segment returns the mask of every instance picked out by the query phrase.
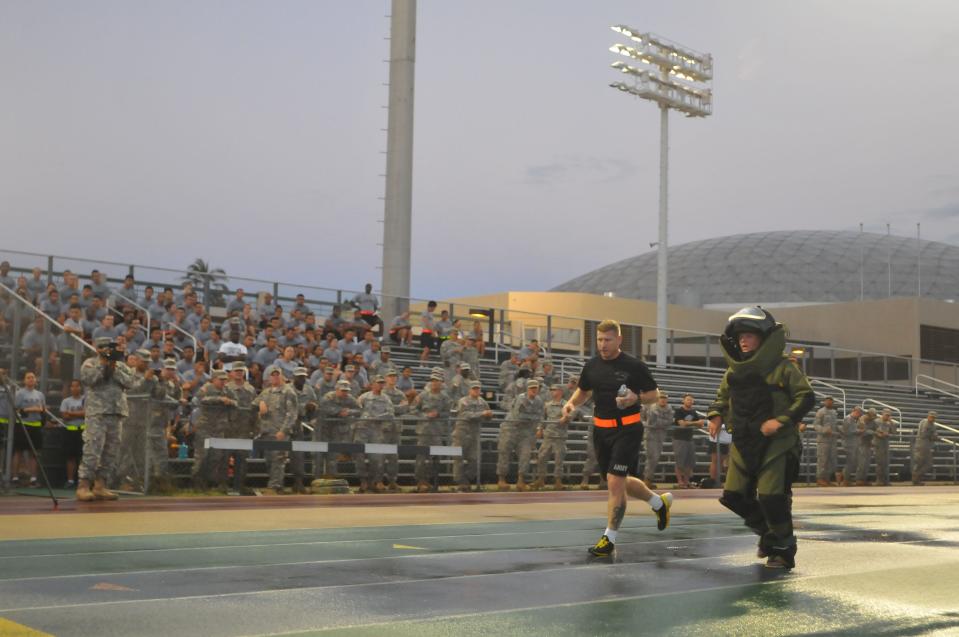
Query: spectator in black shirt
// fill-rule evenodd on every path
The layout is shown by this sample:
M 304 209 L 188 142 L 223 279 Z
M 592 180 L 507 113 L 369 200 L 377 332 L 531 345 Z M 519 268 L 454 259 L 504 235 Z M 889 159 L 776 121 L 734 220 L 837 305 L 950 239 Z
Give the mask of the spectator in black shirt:
M 690 482 L 695 468 L 696 458 L 695 454 L 694 429 L 703 427 L 705 422 L 703 418 L 694 408 L 694 397 L 690 394 L 684 394 L 682 406 L 676 409 L 674 413 L 674 426 L 671 430 L 675 463 L 675 472 L 678 488 L 685 489 L 690 488 Z

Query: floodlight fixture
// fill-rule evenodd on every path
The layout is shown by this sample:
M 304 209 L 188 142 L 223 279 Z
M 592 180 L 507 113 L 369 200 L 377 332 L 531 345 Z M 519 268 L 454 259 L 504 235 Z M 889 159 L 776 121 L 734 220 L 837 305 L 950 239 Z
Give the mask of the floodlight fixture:
M 614 43 L 608 50 L 629 59 L 633 64 L 618 59 L 610 66 L 625 76 L 623 80 L 610 83 L 609 86 L 627 94 L 657 103 L 661 112 L 659 221 L 657 281 L 657 314 L 656 365 L 663 368 L 667 363 L 668 276 L 667 272 L 668 226 L 668 111 L 672 109 L 683 113 L 688 117 L 706 117 L 712 114 L 712 92 L 710 84 L 713 77 L 713 60 L 710 54 L 701 53 L 657 35 L 624 25 L 613 25 L 611 29 L 629 40 L 630 44 Z

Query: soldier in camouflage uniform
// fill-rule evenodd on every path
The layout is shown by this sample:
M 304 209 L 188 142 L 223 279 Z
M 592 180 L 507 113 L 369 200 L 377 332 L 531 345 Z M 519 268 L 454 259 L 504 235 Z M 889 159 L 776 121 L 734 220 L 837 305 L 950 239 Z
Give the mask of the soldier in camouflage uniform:
M 164 367 L 160 372 L 160 376 L 154 384 L 150 394 L 148 419 L 145 430 L 147 438 L 148 453 L 147 470 L 151 479 L 150 492 L 170 493 L 175 489 L 169 474 L 167 428 L 180 404 L 181 392 L 176 371 L 176 360 L 170 359 L 164 363 Z
M 498 488 L 502 491 L 508 491 L 510 487 L 506 480 L 512 455 L 517 454 L 518 466 L 516 488 L 521 492 L 529 489 L 526 480 L 535 439 L 535 432 L 542 420 L 545 412 L 544 400 L 539 395 L 539 382 L 533 378 L 526 383 L 526 393 L 515 398 L 506 420 L 501 424 L 498 445 L 498 459 L 497 464 Z
M 445 368 L 445 379 L 450 381 L 457 372 L 459 365 L 463 360 L 462 356 L 463 352 L 463 345 L 459 338 L 458 329 L 450 330 L 448 338 L 444 340 L 440 348 L 440 357 Z
M 142 490 L 144 482 L 144 470 L 145 438 L 149 415 L 149 400 L 157 382 L 153 370 L 149 369 L 150 351 L 142 349 L 127 357 L 127 363 L 134 374 L 134 381 L 128 392 L 127 402 L 129 414 L 122 427 L 117 466 L 114 481 L 124 491 Z
M 228 386 L 235 396 L 237 404 L 231 415 L 227 437 L 247 440 L 254 437 L 256 430 L 256 411 L 253 404 L 257 394 L 256 390 L 246 379 L 247 368 L 244 362 L 234 361 L 231 367 Z M 240 486 L 241 492 L 245 490 L 245 482 L 246 462 L 249 456 L 249 451 L 233 451 L 234 461 L 234 467 L 237 477 L 236 481 Z
M 550 400 L 545 402 L 545 420 L 537 430 L 537 437 L 542 439 L 537 459 L 537 479 L 532 486 L 534 490 L 542 488 L 544 485 L 548 462 L 551 456 L 554 462 L 554 490 L 561 490 L 565 488 L 562 481 L 563 465 L 567 449 L 568 427 L 570 418 L 562 413 L 565 402 L 563 398 L 564 386 L 560 384 L 553 384 L 550 391 L 551 395 Z
M 509 358 L 501 363 L 498 378 L 498 384 L 500 392 L 505 392 L 510 383 L 512 383 L 519 369 L 519 358 L 518 353 L 513 352 Z
M 467 333 L 465 339 L 465 345 L 461 353 L 462 363 L 466 363 L 469 367 L 472 373 L 472 378 L 480 381 L 480 369 L 479 362 L 480 354 L 477 346 L 476 335 L 472 333 Z
M 838 424 L 838 414 L 833 405 L 833 399 L 827 396 L 824 400 L 823 407 L 816 412 L 814 419 L 813 426 L 817 436 L 817 486 L 829 486 L 831 480 L 836 472 L 836 450 L 839 431 Z
M 84 447 L 83 456 L 78 472 L 77 501 L 91 501 L 97 499 L 114 500 L 118 496 L 106 487 L 114 471 L 123 421 L 128 413 L 125 391 L 134 385 L 134 372 L 121 360 L 122 354 L 113 338 L 103 337 L 94 340 L 98 355 L 87 359 L 81 367 L 81 380 L 86 390 L 86 428 L 83 435 Z
M 361 395 L 357 402 L 361 410 L 361 419 L 355 422 L 353 443 L 385 443 L 384 430 L 393 423 L 395 414 L 392 400 L 382 392 L 386 381 L 383 376 L 375 376 L 371 383 L 371 390 Z M 386 488 L 382 481 L 383 473 L 383 454 L 370 454 L 368 468 L 364 462 L 366 454 L 358 454 L 356 459 L 357 471 L 360 476 L 360 492 L 365 492 L 369 487 L 370 482 L 374 480 L 373 490 L 381 494 Z
M 209 483 L 215 483 L 219 490 L 225 491 L 228 465 L 228 451 L 221 449 L 206 449 L 205 442 L 207 438 L 225 438 L 229 429 L 229 424 L 237 403 L 235 394 L 226 386 L 227 372 L 220 370 L 214 370 L 211 381 L 202 386 L 198 392 L 196 400 L 199 406 L 199 413 L 193 428 L 194 454 L 194 462 L 192 470 L 193 484 L 194 488 L 201 491 L 206 489 Z
M 873 448 L 873 441 L 875 434 L 877 423 L 877 413 L 875 409 L 870 408 L 860 419 L 857 428 L 859 438 L 858 447 L 856 486 L 866 486 L 868 474 L 872 458 Z
M 644 465 L 643 478 L 648 488 L 652 489 L 656 488 L 655 475 L 662 453 L 667 432 L 674 422 L 673 418 L 674 413 L 668 404 L 668 394 L 661 390 L 655 404 L 641 406 L 641 416 L 644 428 L 645 461 Z
M 288 440 L 293 430 L 298 414 L 298 403 L 296 394 L 292 388 L 286 384 L 281 368 L 271 365 L 264 371 L 264 376 L 269 386 L 260 393 L 255 402 L 258 407 L 258 437 L 262 439 Z M 285 474 L 285 465 L 288 455 L 285 451 L 270 451 L 265 454 L 269 468 L 268 488 L 278 494 L 282 494 Z
M 424 446 L 441 445 L 448 428 L 448 421 L 451 405 L 449 397 L 443 390 L 444 376 L 442 372 L 434 372 L 430 378 L 429 388 L 420 393 L 415 399 L 411 408 L 420 418 L 416 425 L 417 445 Z M 416 458 L 415 472 L 418 492 L 428 492 L 431 488 L 429 480 L 432 474 L 432 458 L 424 454 L 418 454 Z
M 293 440 L 305 440 L 312 439 L 312 434 L 315 429 L 315 420 L 318 409 L 319 400 L 313 387 L 307 383 L 308 373 L 307 368 L 301 366 L 295 368 L 293 374 L 293 386 L 298 398 L 298 416 L 293 433 Z M 294 476 L 294 492 L 299 493 L 305 493 L 306 489 L 303 483 L 305 452 L 293 452 L 292 459 L 292 465 Z M 304 424 L 310 427 L 313 431 L 307 431 Z
M 855 406 L 848 416 L 843 419 L 841 429 L 845 459 L 840 486 L 847 486 L 855 480 L 855 475 L 857 470 L 858 462 L 859 437 L 858 428 L 859 421 L 862 415 L 861 407 Z
M 469 384 L 474 378 L 470 365 L 465 361 L 460 363 L 457 373 L 449 382 L 446 389 L 453 405 L 457 404 L 459 400 L 469 394 Z
M 917 485 L 922 485 L 925 474 L 930 470 L 932 463 L 932 454 L 937 437 L 936 428 L 936 422 L 937 412 L 929 411 L 926 419 L 921 420 L 918 424 L 912 457 L 912 484 Z
M 404 393 L 397 388 L 398 373 L 393 369 L 385 375 L 386 385 L 383 392 L 392 402 L 394 409 L 394 418 L 383 427 L 382 440 L 385 444 L 400 444 L 402 429 L 402 417 L 409 413 L 409 404 Z M 387 454 L 384 456 L 385 474 L 387 481 L 387 489 L 391 491 L 398 491 L 397 479 L 398 473 L 398 454 Z
M 328 394 L 335 392 L 339 369 L 332 365 L 327 365 L 322 371 L 321 376 L 314 386 L 315 393 L 318 399 L 318 404 L 322 403 L 323 398 Z M 314 428 L 313 440 L 317 442 L 333 442 L 332 423 L 328 418 L 323 416 L 322 409 L 319 409 Z M 331 475 L 330 458 L 328 453 L 316 452 L 313 459 L 314 478 L 320 478 Z
M 342 379 L 337 382 L 335 391 L 329 392 L 321 399 L 320 406 L 321 415 L 328 424 L 330 435 L 328 442 L 335 442 L 346 443 L 352 441 L 352 434 L 351 419 L 357 416 L 360 407 L 351 393 L 351 384 L 347 379 Z M 343 458 L 330 452 L 327 459 L 328 468 L 333 469 L 334 474 L 338 475 L 340 471 L 339 461 Z
M 492 418 L 492 412 L 487 402 L 480 396 L 481 390 L 481 383 L 477 380 L 471 380 L 469 384 L 468 395 L 459 399 L 456 408 L 456 418 L 452 434 L 452 445 L 462 447 L 462 455 L 453 459 L 453 477 L 460 491 L 468 492 L 470 484 L 476 481 L 478 469 L 478 458 L 482 420 Z M 467 465 L 464 473 L 464 461 Z
M 876 423 L 876 427 L 874 443 L 876 462 L 876 475 L 875 486 L 890 486 L 890 458 L 889 449 L 891 438 L 896 432 L 898 423 L 892 417 L 891 411 L 887 410 L 883 410 L 881 417 Z

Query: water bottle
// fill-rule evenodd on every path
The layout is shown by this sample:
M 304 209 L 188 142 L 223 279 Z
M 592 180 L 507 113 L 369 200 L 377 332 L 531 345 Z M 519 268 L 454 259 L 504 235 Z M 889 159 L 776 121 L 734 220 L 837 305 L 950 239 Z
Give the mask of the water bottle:
M 178 450 L 178 459 L 185 460 L 183 459 L 188 459 L 188 455 L 189 449 L 187 443 L 180 443 Z
M 618 390 L 618 396 L 620 397 L 624 397 L 628 394 L 628 389 L 626 385 L 622 384 Z

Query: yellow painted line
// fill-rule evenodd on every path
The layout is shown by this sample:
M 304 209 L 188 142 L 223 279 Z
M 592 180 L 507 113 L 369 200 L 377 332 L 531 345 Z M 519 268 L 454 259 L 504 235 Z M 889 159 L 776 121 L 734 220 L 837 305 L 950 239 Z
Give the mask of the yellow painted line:
M 426 548 L 400 544 L 393 544 L 392 547 L 394 549 L 419 550 L 427 550 Z
M 0 637 L 54 637 L 51 635 L 25 626 L 0 617 Z

